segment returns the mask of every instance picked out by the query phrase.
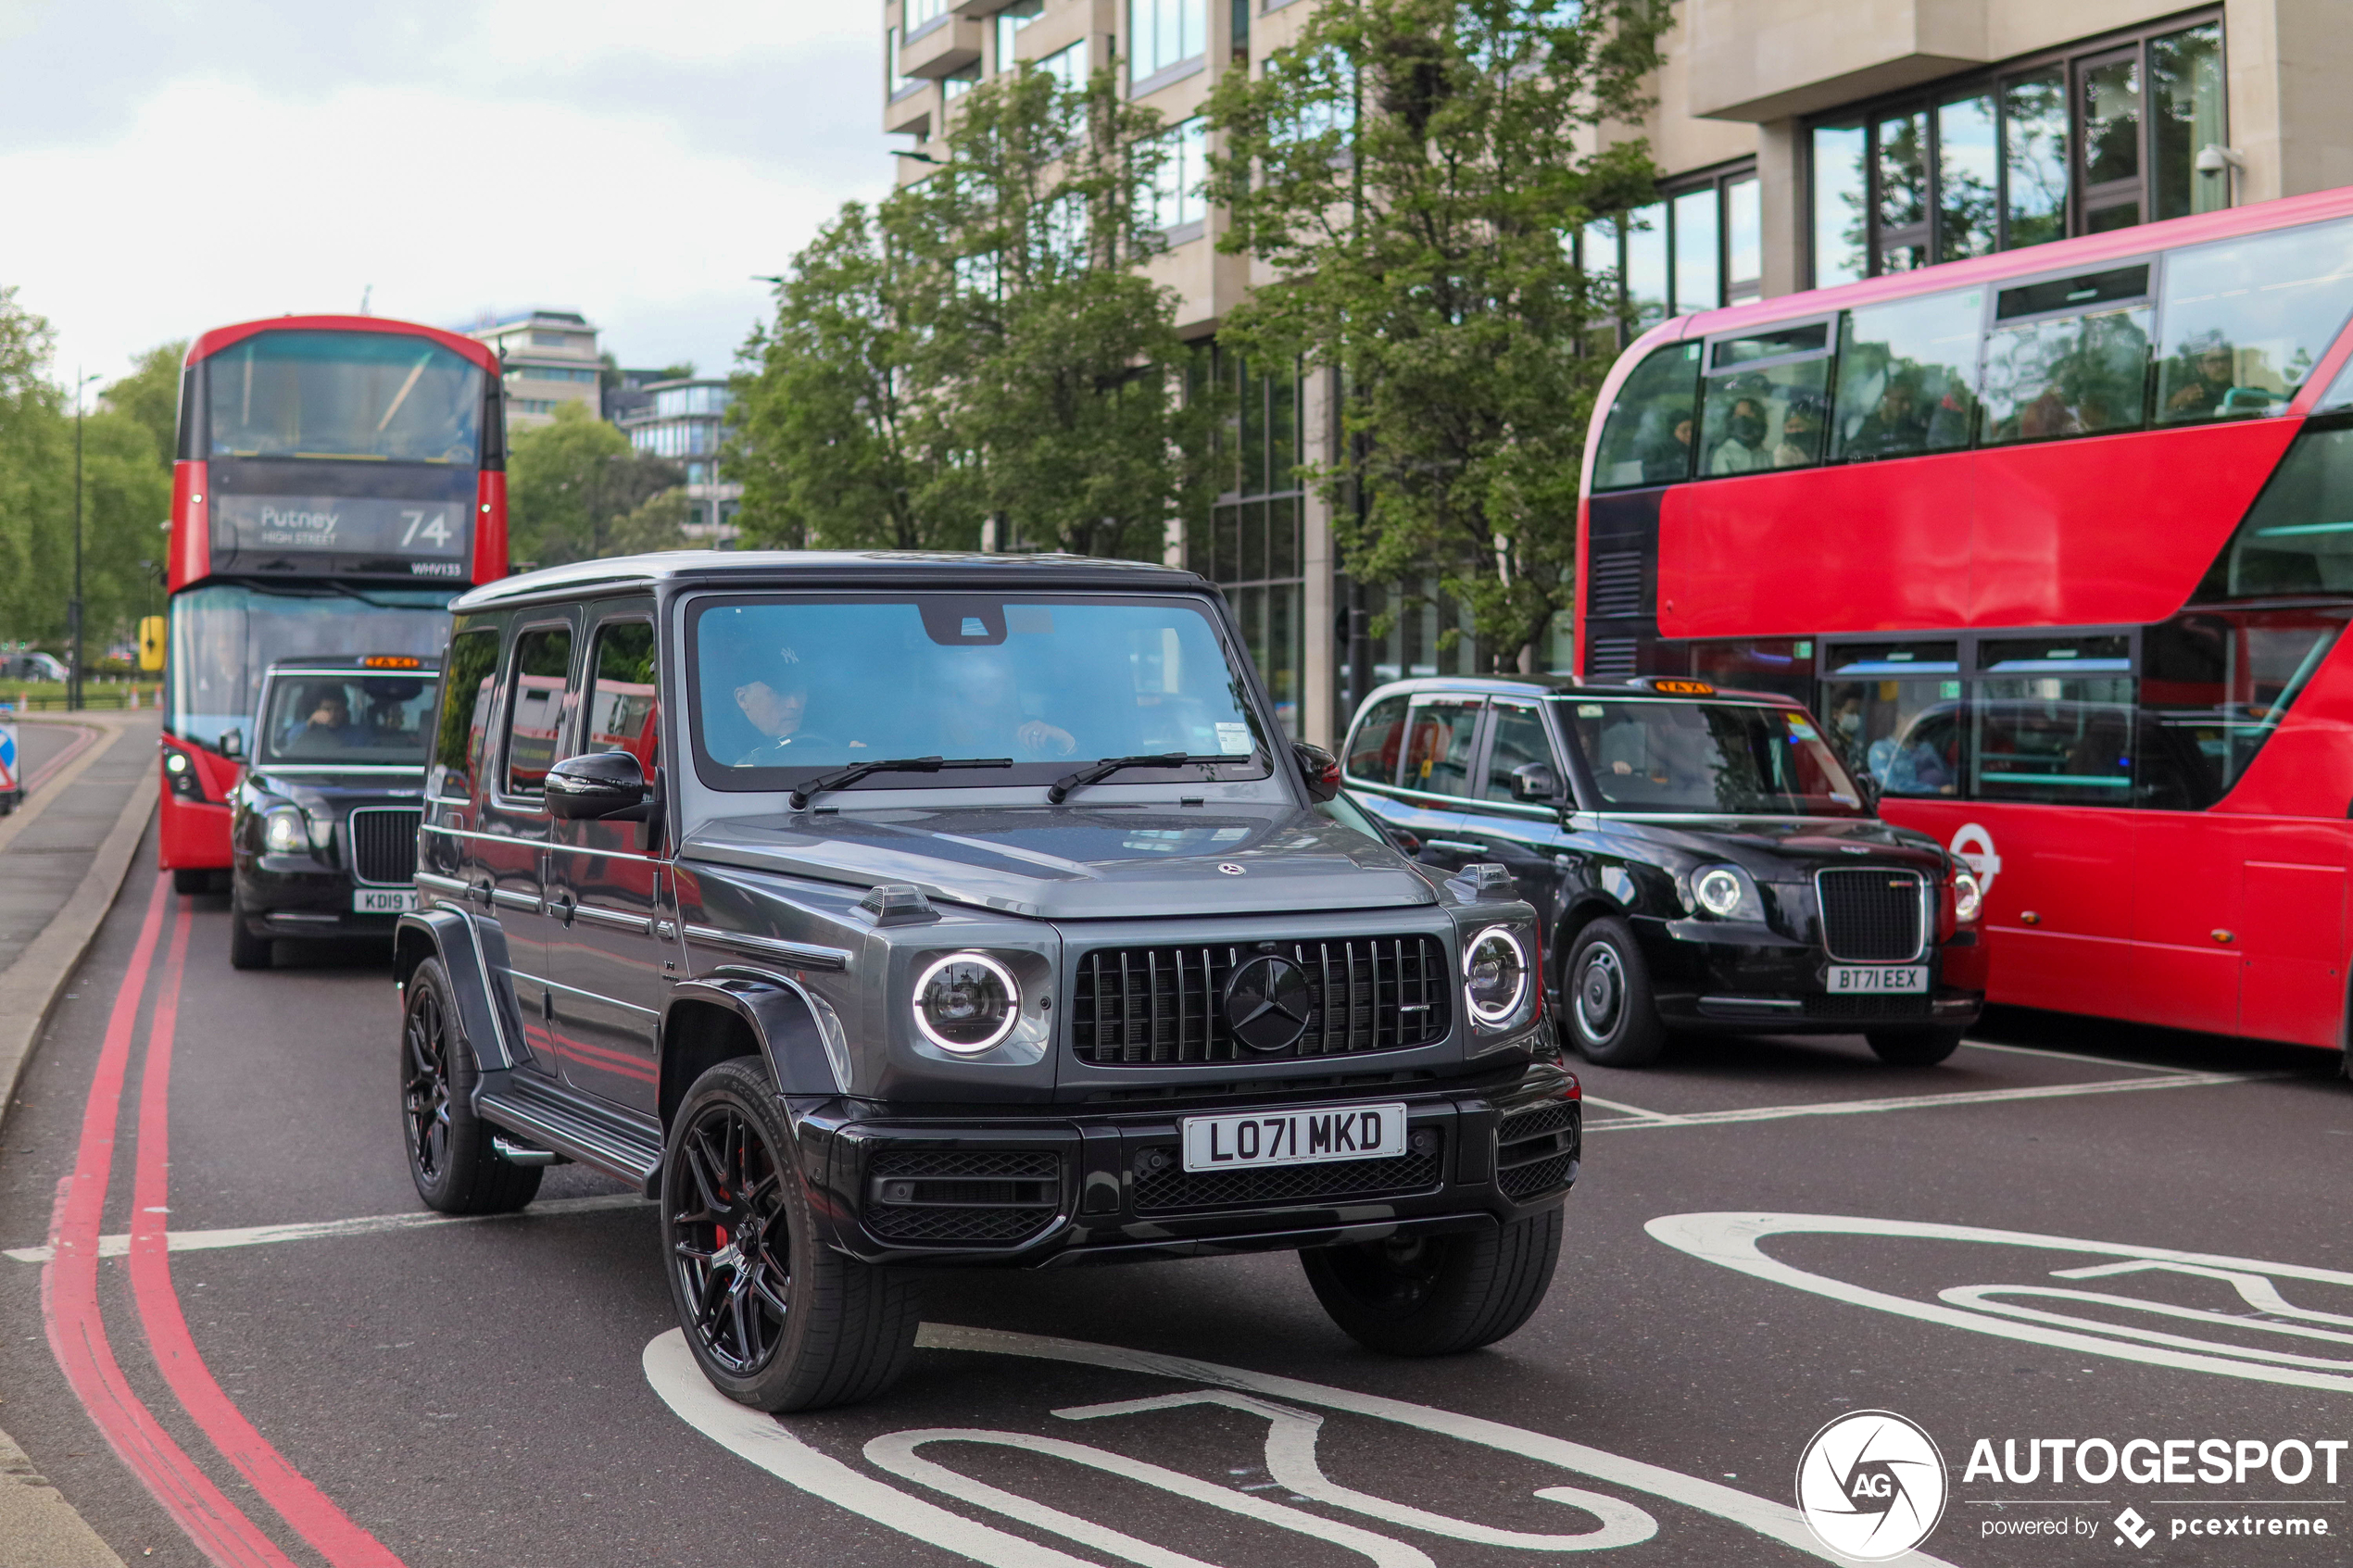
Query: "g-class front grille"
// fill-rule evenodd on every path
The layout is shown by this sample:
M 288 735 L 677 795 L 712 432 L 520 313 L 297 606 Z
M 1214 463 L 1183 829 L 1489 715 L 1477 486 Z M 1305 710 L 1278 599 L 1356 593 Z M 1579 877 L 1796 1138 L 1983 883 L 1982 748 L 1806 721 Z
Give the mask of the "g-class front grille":
M 1232 1171 L 1189 1173 L 1183 1170 L 1179 1149 L 1164 1149 L 1165 1160 L 1156 1168 L 1139 1171 L 1133 1185 L 1133 1206 L 1139 1214 L 1183 1210 L 1283 1205 L 1416 1193 L 1439 1186 L 1443 1170 L 1444 1139 L 1433 1138 L 1428 1150 L 1382 1159 Z
M 422 812 L 412 809 L 364 809 L 351 811 L 348 820 L 353 877 L 361 883 L 405 886 L 412 883 L 417 867 L 417 842 Z
M 1424 1046 L 1444 1038 L 1451 1025 L 1451 987 L 1444 945 L 1434 935 L 1406 935 L 1099 949 L 1081 958 L 1076 969 L 1071 1025 L 1072 1048 L 1080 1060 L 1100 1065 L 1136 1066 L 1327 1058 Z M 1236 970 L 1269 956 L 1297 967 L 1305 986 L 1294 995 L 1305 1012 L 1293 1038 L 1282 1042 L 1280 1028 L 1257 1031 L 1273 1045 L 1251 1045 L 1237 1037 L 1227 997 Z
M 1855 867 L 1822 870 L 1816 877 L 1825 945 L 1831 957 L 1843 961 L 1902 962 L 1918 957 L 1923 949 L 1923 882 L 1917 872 L 1890 868 Z
M 1516 1111 L 1502 1119 L 1497 1129 L 1496 1168 L 1498 1184 L 1508 1197 L 1518 1202 L 1567 1186 L 1578 1157 L 1577 1110 L 1565 1101 Z
M 1055 1218 L 1060 1205 L 1062 1162 L 1057 1155 L 1044 1150 L 896 1149 L 879 1154 L 868 1167 L 867 1227 L 883 1239 L 912 1244 L 1013 1245 L 1034 1236 Z

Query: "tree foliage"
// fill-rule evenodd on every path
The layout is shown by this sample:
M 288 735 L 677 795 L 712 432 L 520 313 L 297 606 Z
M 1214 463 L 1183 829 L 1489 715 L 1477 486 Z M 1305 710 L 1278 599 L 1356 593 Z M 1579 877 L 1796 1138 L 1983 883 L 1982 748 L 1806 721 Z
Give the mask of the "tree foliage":
M 675 547 L 685 544 L 685 472 L 677 464 L 635 451 L 620 429 L 593 416 L 583 403 L 560 403 L 548 423 L 520 430 L 510 439 L 508 472 L 511 554 L 540 566 Z M 652 504 L 673 491 L 676 498 L 658 507 Z
M 1592 350 L 1591 328 L 1616 309 L 1608 280 L 1583 272 L 1565 240 L 1591 220 L 1647 200 L 1655 170 L 1640 140 L 1592 148 L 1605 121 L 1639 119 L 1669 0 L 1343 0 L 1327 5 L 1254 75 L 1236 70 L 1221 79 L 1207 110 L 1225 144 L 1211 161 L 1210 194 L 1232 211 L 1226 249 L 1255 255 L 1276 274 L 1221 325 L 1221 341 L 1269 360 L 1298 355 L 1342 372 L 1345 458 L 1313 472 L 1331 500 L 1345 569 L 1361 583 L 1394 585 L 1409 604 L 1435 592 L 1469 608 L 1478 635 L 1499 663 L 1526 665 L 1554 614 L 1572 606 L 1578 479 L 1587 418 L 1611 355 Z

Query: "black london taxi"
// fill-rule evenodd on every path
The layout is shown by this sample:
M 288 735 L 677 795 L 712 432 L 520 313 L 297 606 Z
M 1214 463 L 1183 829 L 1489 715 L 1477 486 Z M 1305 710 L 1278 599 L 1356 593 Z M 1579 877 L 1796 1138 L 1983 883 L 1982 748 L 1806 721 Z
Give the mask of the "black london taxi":
M 918 1270 L 1030 1267 L 1262 1250 L 1299 1251 L 1310 1288 L 1340 1328 L 1382 1352 L 1435 1356 L 1495 1342 L 1525 1323 L 1550 1286 L 1579 1150 L 1579 1093 L 1536 994 L 1534 913 L 1495 865 L 1452 874 L 1409 862 L 1339 794 L 1337 760 L 1286 738 L 1220 595 L 1200 576 L 1151 564 L 1048 556 L 683 552 L 548 569 L 477 589 L 457 600 L 415 875 L 425 906 L 400 922 L 402 1110 L 409 1162 L 422 1201 L 447 1213 L 519 1209 L 553 1160 L 587 1164 L 660 1200 L 658 1253 L 686 1346 L 717 1389 L 761 1410 L 811 1410 L 875 1395 L 906 1364 L 917 1323 Z
M 1673 1031 L 1862 1035 L 1889 1063 L 1924 1066 L 1948 1058 L 1982 1009 L 1985 963 L 1979 930 L 1982 893 L 1972 871 L 1927 836 L 1879 820 L 1869 784 L 1851 776 L 1803 706 L 1778 695 L 1722 691 L 1703 681 L 1657 678 L 1586 684 L 1567 678 L 1424 678 L 1387 684 L 1367 696 L 1343 750 L 1346 791 L 1402 845 L 1441 870 L 1475 862 L 1504 865 L 1519 896 L 1537 910 L 1548 965 L 1542 980 L 1569 1040 L 1591 1062 L 1636 1067 L 1656 1060 Z
M 431 660 L 406 654 L 280 660 L 264 672 L 250 737 L 233 731 L 222 738 L 230 755 L 245 755 L 246 771 L 232 795 L 231 963 L 241 970 L 269 968 L 277 938 L 391 937 L 398 916 L 418 907 L 413 877 L 424 767 L 438 690 L 439 667 Z

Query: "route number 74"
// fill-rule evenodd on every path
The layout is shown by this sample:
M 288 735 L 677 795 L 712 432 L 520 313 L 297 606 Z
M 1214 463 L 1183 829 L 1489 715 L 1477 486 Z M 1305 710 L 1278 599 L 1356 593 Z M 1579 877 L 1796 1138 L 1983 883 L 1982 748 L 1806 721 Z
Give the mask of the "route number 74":
M 400 514 L 408 525 L 399 543 L 406 549 L 422 537 L 434 547 L 447 547 L 450 542 L 446 510 L 434 512 L 428 522 L 423 509 L 403 509 Z

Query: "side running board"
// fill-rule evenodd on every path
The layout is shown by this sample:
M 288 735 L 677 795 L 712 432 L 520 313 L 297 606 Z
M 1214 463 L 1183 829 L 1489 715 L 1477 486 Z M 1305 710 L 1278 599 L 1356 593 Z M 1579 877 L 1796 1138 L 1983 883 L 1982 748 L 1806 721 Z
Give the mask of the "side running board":
M 475 1105 L 478 1115 L 509 1132 L 524 1136 L 547 1148 L 648 1191 L 661 1162 L 661 1148 L 648 1132 L 598 1116 L 510 1079 L 505 1084 L 478 1093 Z

